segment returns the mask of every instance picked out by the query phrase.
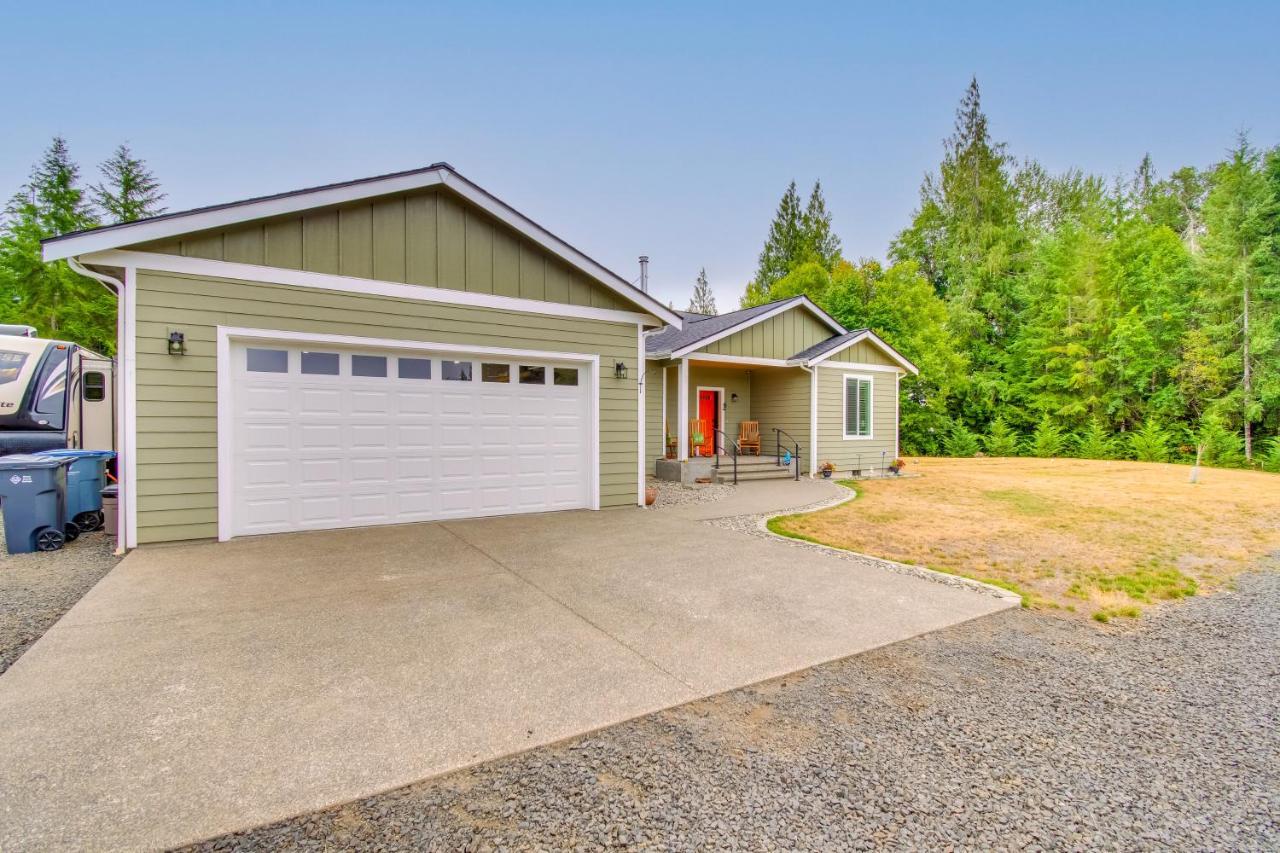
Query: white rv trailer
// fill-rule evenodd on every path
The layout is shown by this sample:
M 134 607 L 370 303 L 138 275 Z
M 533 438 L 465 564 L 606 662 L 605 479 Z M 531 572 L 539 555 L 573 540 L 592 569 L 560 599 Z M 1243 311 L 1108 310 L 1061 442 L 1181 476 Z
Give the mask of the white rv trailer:
M 0 333 L 0 455 L 33 452 L 65 447 L 101 450 L 115 450 L 114 385 L 114 364 L 112 360 L 69 342 Z

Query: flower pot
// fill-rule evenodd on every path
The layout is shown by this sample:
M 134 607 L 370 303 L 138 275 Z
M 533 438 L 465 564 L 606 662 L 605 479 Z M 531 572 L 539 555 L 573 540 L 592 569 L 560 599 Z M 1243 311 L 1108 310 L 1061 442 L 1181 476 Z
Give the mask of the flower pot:
M 823 478 L 827 479 L 831 478 L 833 472 L 829 469 L 823 469 L 821 472 Z
M 658 489 L 651 486 L 646 488 L 645 493 L 645 505 L 650 506 L 654 505 L 658 496 Z

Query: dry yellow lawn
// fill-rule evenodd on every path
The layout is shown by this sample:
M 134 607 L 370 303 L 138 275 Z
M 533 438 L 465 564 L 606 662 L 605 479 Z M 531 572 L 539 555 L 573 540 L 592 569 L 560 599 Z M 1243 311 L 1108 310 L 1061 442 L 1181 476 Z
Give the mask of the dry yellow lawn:
M 907 471 L 921 476 L 857 483 L 858 499 L 828 511 L 774 520 L 775 531 L 864 553 L 992 581 L 1021 592 L 1028 607 L 1066 609 L 1105 621 L 1116 616 L 1137 616 L 1142 606 L 1218 588 L 1266 555 L 1280 549 L 1280 474 L 1201 468 L 1199 484 L 1189 484 L 1189 466 L 1060 459 L 927 459 L 910 459 Z

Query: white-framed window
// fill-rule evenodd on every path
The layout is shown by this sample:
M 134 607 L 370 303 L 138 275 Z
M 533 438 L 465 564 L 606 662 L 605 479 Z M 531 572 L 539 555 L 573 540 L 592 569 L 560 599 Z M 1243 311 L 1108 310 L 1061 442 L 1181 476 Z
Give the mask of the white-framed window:
M 843 413 L 843 435 L 845 439 L 868 439 L 872 437 L 873 404 L 872 399 L 873 380 L 871 376 L 851 374 L 845 374 L 843 378 L 844 386 Z

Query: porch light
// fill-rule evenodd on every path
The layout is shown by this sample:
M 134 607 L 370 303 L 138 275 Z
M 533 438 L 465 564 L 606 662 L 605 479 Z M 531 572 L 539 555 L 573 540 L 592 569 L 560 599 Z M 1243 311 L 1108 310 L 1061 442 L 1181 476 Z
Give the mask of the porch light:
M 628 375 L 628 369 L 624 362 L 619 361 L 614 364 L 614 375 L 616 379 L 626 379 Z
M 730 394 L 730 401 L 733 403 L 737 403 L 739 399 L 739 395 L 735 392 Z
M 185 355 L 185 340 L 184 333 L 180 331 L 171 331 L 168 338 L 168 353 L 171 355 Z

